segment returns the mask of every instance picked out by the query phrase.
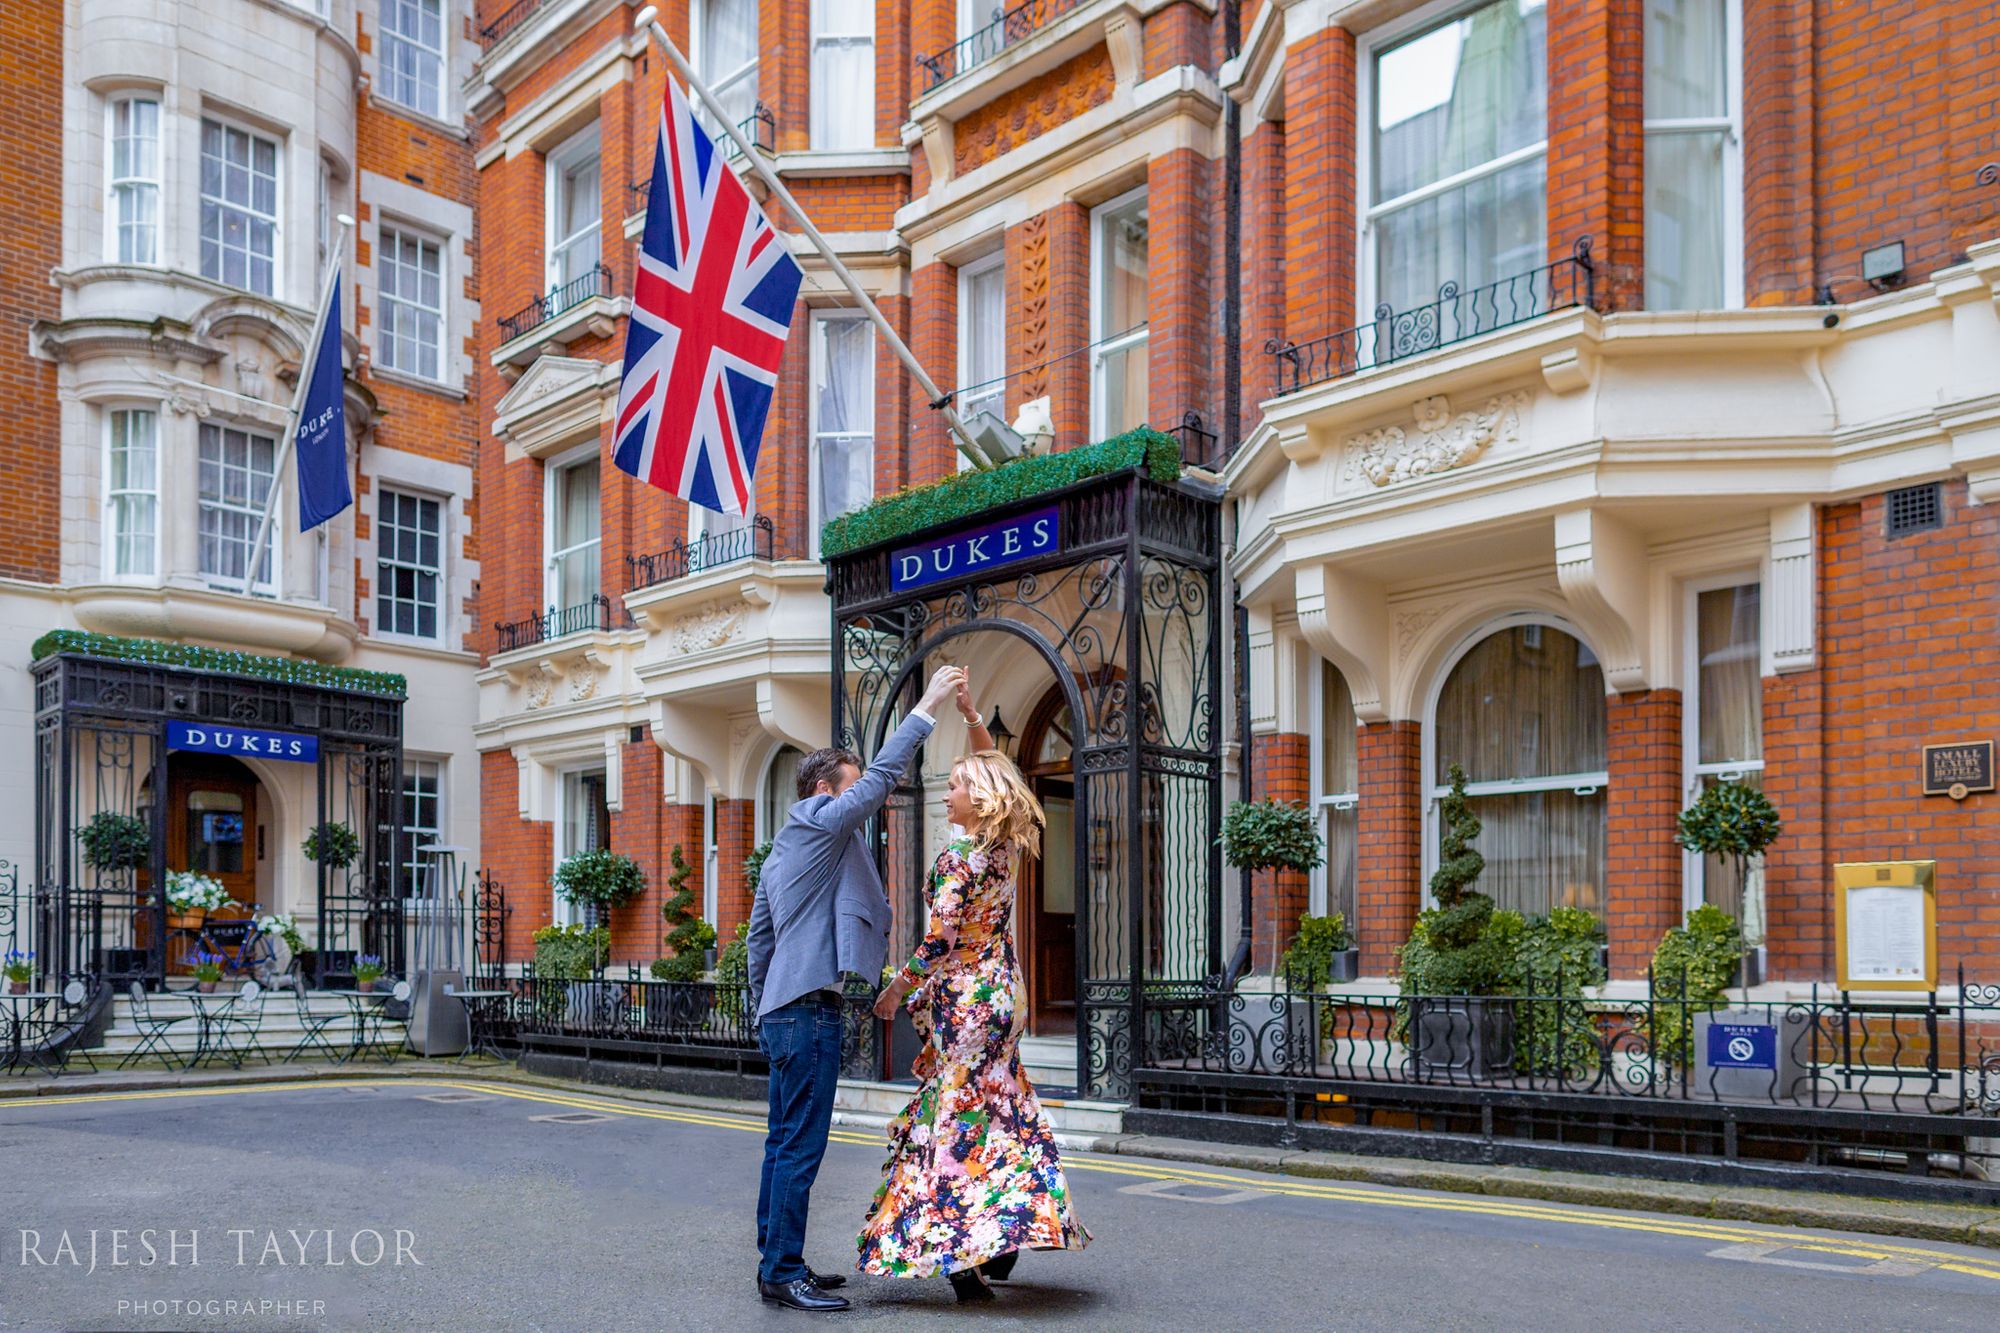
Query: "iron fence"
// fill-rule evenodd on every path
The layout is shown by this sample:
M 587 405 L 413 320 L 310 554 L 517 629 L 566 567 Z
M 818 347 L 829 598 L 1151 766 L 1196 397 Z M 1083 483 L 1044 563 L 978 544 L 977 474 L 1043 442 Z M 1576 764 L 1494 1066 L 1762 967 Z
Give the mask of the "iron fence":
M 750 115 L 735 123 L 737 128 L 756 150 L 767 154 L 775 154 L 775 117 L 767 105 L 759 101 Z M 654 177 L 650 176 L 631 182 L 628 188 L 634 197 L 634 212 L 647 209 Z M 734 162 L 743 156 L 733 139 L 718 135 L 717 145 L 724 155 L 726 161 Z
M 770 518 L 758 514 L 747 526 L 720 532 L 710 532 L 691 540 L 677 540 L 664 551 L 641 556 L 627 556 L 628 592 L 684 577 L 692 573 L 751 559 L 770 560 L 774 558 L 774 525 Z
M 518 338 L 551 321 L 572 308 L 593 297 L 608 297 L 612 295 L 612 275 L 607 267 L 600 263 L 590 270 L 544 294 L 536 296 L 516 313 L 497 319 L 503 342 Z
M 1382 366 L 1539 317 L 1554 311 L 1581 306 L 1595 308 L 1596 296 L 1591 237 L 1578 238 L 1569 257 L 1535 269 L 1462 292 L 1456 281 L 1442 284 L 1434 301 L 1399 311 L 1386 303 L 1377 307 L 1372 321 L 1303 343 L 1273 339 L 1263 349 L 1274 358 L 1275 392 L 1281 396 L 1311 385 Z
M 992 7 L 987 24 L 943 50 L 930 55 L 916 57 L 916 63 L 923 69 L 926 93 L 987 61 L 1078 6 L 1083 0 L 1026 0 L 1010 8 Z
M 479 37 L 483 49 L 489 49 L 501 41 L 547 3 L 547 0 L 516 0 L 491 21 L 479 29 Z
M 611 602 L 601 594 L 594 594 L 588 601 L 564 608 L 550 607 L 547 612 L 534 612 L 524 619 L 513 622 L 495 622 L 497 651 L 503 652 L 561 638 L 570 634 L 588 631 L 608 631 L 611 627 Z

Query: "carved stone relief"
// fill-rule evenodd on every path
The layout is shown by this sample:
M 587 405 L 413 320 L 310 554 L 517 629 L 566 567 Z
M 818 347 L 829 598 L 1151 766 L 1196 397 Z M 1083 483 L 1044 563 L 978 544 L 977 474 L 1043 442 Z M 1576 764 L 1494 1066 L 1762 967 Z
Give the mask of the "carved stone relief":
M 740 631 L 743 619 L 749 610 L 748 603 L 737 601 L 714 604 L 671 621 L 667 631 L 668 641 L 676 653 L 684 655 L 712 649 L 734 638 Z
M 1466 466 L 1496 443 L 1513 443 L 1519 439 L 1520 413 L 1529 404 L 1526 392 L 1517 391 L 1495 397 L 1476 410 L 1452 414 L 1448 400 L 1441 396 L 1426 398 L 1415 405 L 1414 432 L 1392 425 L 1353 436 L 1346 443 L 1342 479 L 1349 482 L 1364 478 L 1377 488 Z

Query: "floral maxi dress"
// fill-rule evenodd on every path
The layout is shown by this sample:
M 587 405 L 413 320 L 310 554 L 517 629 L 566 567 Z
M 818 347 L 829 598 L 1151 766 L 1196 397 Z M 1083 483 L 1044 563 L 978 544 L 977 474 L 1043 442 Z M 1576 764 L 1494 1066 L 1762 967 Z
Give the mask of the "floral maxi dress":
M 978 848 L 970 839 L 957 839 L 940 852 L 929 885 L 929 932 L 903 973 L 914 986 L 905 1003 L 929 1038 L 914 1064 L 921 1088 L 890 1127 L 890 1151 L 885 1173 L 858 1241 L 861 1272 L 911 1278 L 963 1271 L 1015 1249 L 1083 1248 L 1091 1237 L 1076 1217 L 1052 1133 L 1018 1056 L 1026 1009 L 1009 924 L 1014 896 L 1011 847 Z

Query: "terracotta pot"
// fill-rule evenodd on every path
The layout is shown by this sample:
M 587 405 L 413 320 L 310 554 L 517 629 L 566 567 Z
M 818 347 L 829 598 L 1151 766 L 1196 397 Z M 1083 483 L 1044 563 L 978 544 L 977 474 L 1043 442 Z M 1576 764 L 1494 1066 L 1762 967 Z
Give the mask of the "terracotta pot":
M 10 979 L 8 983 L 8 993 L 13 994 L 23 994 L 27 993 L 29 985 L 28 981 L 18 981 Z
M 357 980 L 356 985 L 357 990 L 363 992 L 371 992 L 375 989 L 376 979 L 368 979 L 366 980 Z
M 219 983 L 214 981 L 198 981 L 196 986 L 197 992 L 205 994 L 210 994 L 215 992 Z
M 167 919 L 167 928 L 178 930 L 192 930 L 199 929 L 205 921 L 206 909 L 196 908 L 183 912 L 175 912 L 170 907 Z

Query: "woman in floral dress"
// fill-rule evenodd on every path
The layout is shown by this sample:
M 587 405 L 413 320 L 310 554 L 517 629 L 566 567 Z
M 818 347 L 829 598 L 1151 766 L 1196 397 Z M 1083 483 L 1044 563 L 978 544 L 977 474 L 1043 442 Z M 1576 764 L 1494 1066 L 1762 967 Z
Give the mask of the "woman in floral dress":
M 920 1090 L 891 1126 L 886 1174 L 858 1241 L 861 1271 L 897 1277 L 948 1276 L 961 1301 L 993 1299 L 986 1278 L 1005 1279 L 1020 1249 L 1082 1248 L 1091 1239 L 1074 1212 L 1050 1126 L 1020 1062 L 1018 1050 L 1026 1008 L 1010 923 L 1018 859 L 1038 853 L 1043 812 L 1012 763 L 998 751 L 983 747 L 954 765 L 945 802 L 950 821 L 967 832 L 940 851 L 929 882 L 929 932 L 908 964 L 880 995 L 875 1012 L 886 1018 L 905 1002 L 928 1039 L 915 1064 Z M 973 714 L 975 744 L 985 739 Z

